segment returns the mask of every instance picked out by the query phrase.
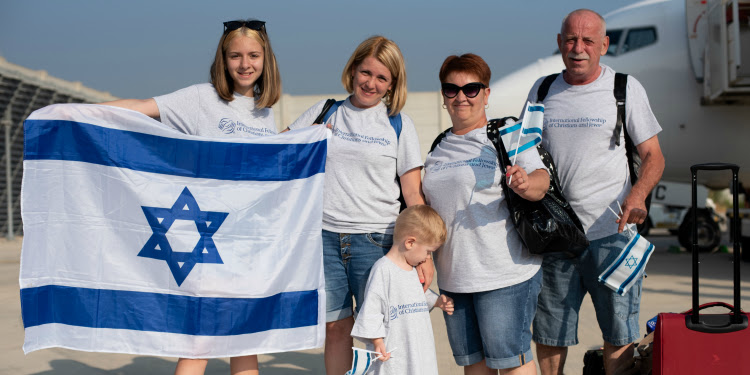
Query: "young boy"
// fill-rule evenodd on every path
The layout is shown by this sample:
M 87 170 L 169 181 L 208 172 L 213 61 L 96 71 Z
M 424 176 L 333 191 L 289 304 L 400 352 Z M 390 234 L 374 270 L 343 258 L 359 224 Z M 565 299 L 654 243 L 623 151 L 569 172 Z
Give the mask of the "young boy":
M 372 365 L 372 374 L 438 374 L 434 341 L 429 311 L 433 306 L 437 306 L 450 315 L 454 312 L 453 300 L 444 295 L 439 296 L 430 290 L 425 293 L 419 280 L 415 266 L 431 259 L 431 253 L 443 244 L 446 238 L 446 225 L 434 209 L 424 205 L 415 205 L 404 210 L 398 217 L 395 225 L 393 245 L 388 253 L 373 265 L 367 284 L 362 307 L 357 317 L 351 335 L 364 342 L 368 348 L 381 354 L 380 360 Z M 398 350 L 391 359 L 390 350 Z

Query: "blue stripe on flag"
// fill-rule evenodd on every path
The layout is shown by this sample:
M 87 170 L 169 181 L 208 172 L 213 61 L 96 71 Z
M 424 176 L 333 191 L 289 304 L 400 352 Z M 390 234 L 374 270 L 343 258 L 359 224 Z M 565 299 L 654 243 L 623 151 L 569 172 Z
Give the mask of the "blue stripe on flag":
M 518 149 L 514 150 L 510 150 L 508 153 L 508 157 L 513 156 L 517 153 L 520 153 L 530 148 L 537 147 L 535 146 L 541 142 L 541 138 L 537 138 L 531 141 L 530 141 L 523 145 L 518 147 Z
M 59 120 L 26 120 L 24 124 L 25 136 L 24 160 L 63 160 L 83 162 L 147 172 L 199 178 L 240 181 L 285 181 L 305 178 L 324 172 L 324 162 L 327 148 L 325 140 L 309 144 L 253 144 L 186 140 L 107 128 L 89 124 Z
M 25 328 L 54 323 L 93 328 L 125 329 L 130 330 L 173 333 L 202 336 L 220 336 L 237 335 L 279 329 L 314 326 L 318 323 L 318 290 L 291 292 L 286 292 L 263 298 L 213 298 L 129 291 L 80 288 L 54 285 L 21 289 L 22 318 Z
M 519 123 L 509 127 L 504 127 L 499 130 L 499 132 L 500 136 L 507 135 L 505 134 L 511 133 L 519 129 L 522 125 L 523 124 Z
M 627 285 L 632 281 L 634 277 L 640 273 L 640 271 L 646 263 L 646 261 L 654 248 L 654 244 L 650 244 L 647 250 L 641 258 L 639 263 L 634 272 L 632 272 L 628 278 L 619 286 L 617 293 L 621 295 L 623 294 L 623 290 L 625 285 Z
M 544 107 L 542 106 L 530 106 L 529 108 L 528 106 L 528 111 L 531 112 L 544 112 Z
M 538 133 L 541 137 L 542 133 L 542 129 L 537 127 L 533 127 L 531 128 L 524 128 L 522 132 L 524 134 Z
M 620 255 L 618 259 L 615 261 L 601 278 L 603 281 L 610 277 L 613 272 L 617 269 L 624 260 L 630 253 L 632 248 L 637 242 L 640 236 L 637 232 L 634 238 Z

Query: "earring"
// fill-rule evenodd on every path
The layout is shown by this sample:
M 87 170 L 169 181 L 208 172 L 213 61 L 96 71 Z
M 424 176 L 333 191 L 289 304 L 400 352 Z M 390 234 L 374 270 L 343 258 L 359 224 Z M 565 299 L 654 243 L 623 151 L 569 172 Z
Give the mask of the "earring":
M 446 104 L 443 104 L 442 107 L 443 109 L 447 109 L 447 108 Z
M 490 108 L 489 107 L 488 103 L 487 106 L 486 104 L 484 108 L 486 109 Z

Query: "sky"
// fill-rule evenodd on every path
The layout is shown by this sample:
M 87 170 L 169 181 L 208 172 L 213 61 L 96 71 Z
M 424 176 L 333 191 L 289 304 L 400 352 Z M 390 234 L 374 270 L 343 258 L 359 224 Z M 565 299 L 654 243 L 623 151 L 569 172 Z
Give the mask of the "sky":
M 123 98 L 148 98 L 209 80 L 209 68 L 223 30 L 222 21 L 251 18 L 264 19 L 280 69 L 284 93 L 298 95 L 345 93 L 340 81 L 341 71 L 357 45 L 369 36 L 382 35 L 397 42 L 405 58 L 409 91 L 435 91 L 439 89 L 438 70 L 446 56 L 469 52 L 476 53 L 487 61 L 493 73 L 493 81 L 539 58 L 552 54 L 556 48 L 556 37 L 563 15 L 578 8 L 589 8 L 603 14 L 639 1 L 632 0 L 477 0 L 455 1 L 433 0 L 328 1 L 272 0 L 261 1 L 133 0 L 124 1 L 80 0 L 59 1 L 45 0 L 0 0 L 0 55 L 9 62 L 35 70 L 44 70 L 53 76 L 70 81 L 79 81 L 87 86 Z

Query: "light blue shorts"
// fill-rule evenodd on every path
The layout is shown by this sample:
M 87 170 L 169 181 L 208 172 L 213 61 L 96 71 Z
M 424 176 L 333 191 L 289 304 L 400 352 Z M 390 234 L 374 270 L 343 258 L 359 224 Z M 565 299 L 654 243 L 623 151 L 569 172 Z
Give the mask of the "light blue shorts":
M 487 367 L 494 369 L 506 369 L 520 366 L 533 360 L 531 349 L 531 323 L 534 316 L 541 284 L 542 274 L 541 269 L 531 279 L 516 285 L 484 292 L 470 293 L 454 293 L 442 290 L 441 293 L 453 298 L 455 306 L 453 315 L 444 314 L 449 341 L 456 363 L 460 366 L 468 366 L 485 359 Z
M 391 248 L 393 241 L 392 235 L 380 233 L 358 234 L 350 234 L 338 233 L 322 230 L 323 244 L 324 268 L 326 299 L 326 322 L 338 321 L 353 315 L 352 295 L 356 301 L 357 312 L 361 305 L 370 271 L 375 262 L 386 254 Z
M 625 234 L 615 234 L 610 236 L 590 242 L 590 246 L 577 258 L 569 259 L 554 255 L 545 255 L 542 266 L 543 272 L 542 290 L 539 296 L 538 307 L 533 326 L 533 340 L 538 343 L 550 346 L 570 346 L 578 344 L 578 328 L 580 307 L 586 293 L 590 294 L 595 308 L 597 320 L 605 342 L 618 346 L 630 344 L 639 338 L 638 324 L 642 279 L 638 280 L 624 296 L 619 295 L 611 289 L 598 281 L 598 277 L 617 257 L 629 240 Z

